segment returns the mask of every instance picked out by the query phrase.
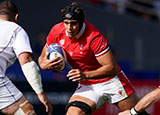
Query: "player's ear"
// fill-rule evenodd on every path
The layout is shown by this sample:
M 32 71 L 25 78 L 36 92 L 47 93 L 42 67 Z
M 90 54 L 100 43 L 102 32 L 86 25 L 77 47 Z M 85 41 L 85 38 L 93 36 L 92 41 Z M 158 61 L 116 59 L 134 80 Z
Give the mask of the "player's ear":
M 19 16 L 18 12 L 15 17 L 15 22 L 17 22 L 18 18 L 18 14 Z

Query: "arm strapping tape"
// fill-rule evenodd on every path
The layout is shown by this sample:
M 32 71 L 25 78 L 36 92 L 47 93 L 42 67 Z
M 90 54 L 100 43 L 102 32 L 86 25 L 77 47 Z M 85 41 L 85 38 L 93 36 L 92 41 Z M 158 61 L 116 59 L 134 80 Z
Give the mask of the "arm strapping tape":
M 39 68 L 35 62 L 33 61 L 29 62 L 28 62 L 23 65 L 22 66 L 22 70 L 27 80 L 35 92 L 38 94 L 43 92 L 42 84 L 41 80 L 41 76 Z

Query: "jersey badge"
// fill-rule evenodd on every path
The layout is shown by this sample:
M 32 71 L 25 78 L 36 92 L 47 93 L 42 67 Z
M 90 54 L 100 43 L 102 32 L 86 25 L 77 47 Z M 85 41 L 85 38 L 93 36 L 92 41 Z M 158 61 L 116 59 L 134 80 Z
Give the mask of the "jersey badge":
M 69 52 L 70 56 L 74 55 L 73 54 L 72 51 Z
M 63 39 L 59 41 L 61 46 L 63 46 L 65 41 L 64 39 Z

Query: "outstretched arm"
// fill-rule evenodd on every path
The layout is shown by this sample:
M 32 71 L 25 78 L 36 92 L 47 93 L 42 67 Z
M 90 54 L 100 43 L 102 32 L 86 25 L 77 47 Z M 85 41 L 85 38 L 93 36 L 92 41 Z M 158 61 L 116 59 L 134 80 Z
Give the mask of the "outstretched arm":
M 160 98 L 160 88 L 158 88 L 154 90 L 147 94 L 136 104 L 135 109 L 139 112 L 147 108 L 152 104 L 159 100 Z
M 156 89 L 152 91 L 147 94 L 142 98 L 141 99 L 135 106 L 135 107 L 130 110 L 127 110 L 123 112 L 120 112 L 119 115 L 131 115 L 129 114 L 134 115 L 139 115 L 137 114 L 150 106 L 154 103 L 158 101 L 159 99 L 160 101 L 160 87 L 158 88 L 156 88 Z

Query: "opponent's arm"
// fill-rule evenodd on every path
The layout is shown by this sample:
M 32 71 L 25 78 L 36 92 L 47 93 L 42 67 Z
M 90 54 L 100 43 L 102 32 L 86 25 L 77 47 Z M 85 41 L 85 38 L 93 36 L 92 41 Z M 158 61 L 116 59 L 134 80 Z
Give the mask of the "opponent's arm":
M 38 97 L 42 103 L 43 103 L 46 108 L 46 112 L 50 113 L 48 114 L 51 115 L 52 113 L 52 106 L 46 95 L 45 95 L 43 91 L 41 79 L 41 75 L 39 69 L 39 68 L 35 62 L 33 60 L 30 54 L 31 53 L 23 53 L 19 55 L 18 58 L 20 64 L 22 68 L 22 70 L 27 80 L 31 86 L 38 96 Z
M 147 108 L 154 103 L 159 100 L 160 100 L 160 88 L 158 88 L 154 90 L 147 94 L 138 102 L 134 108 L 138 113 Z
M 135 108 L 134 106 L 131 110 L 127 110 L 123 112 L 121 112 L 117 115 L 139 115 L 137 114 L 150 106 L 154 103 L 158 101 L 159 99 L 160 101 L 160 88 L 158 88 L 154 90 L 147 94 L 142 98 L 140 100 L 135 106 Z
M 23 72 L 27 80 L 30 84 L 34 90 L 37 94 L 40 93 L 44 92 L 43 91 L 42 85 L 40 72 L 38 67 L 37 65 L 33 60 L 30 54 L 31 53 L 23 53 L 19 55 L 18 59 L 21 66 Z

